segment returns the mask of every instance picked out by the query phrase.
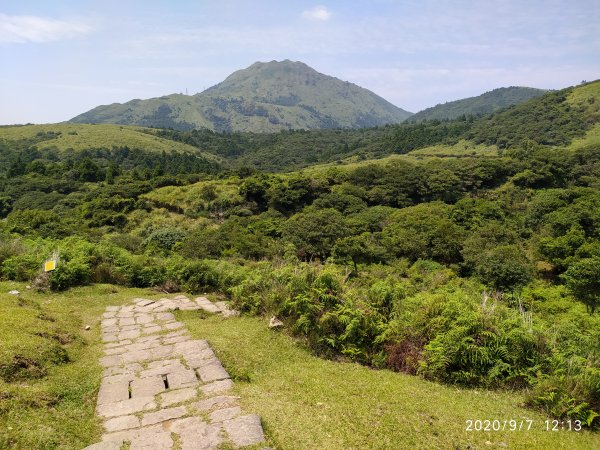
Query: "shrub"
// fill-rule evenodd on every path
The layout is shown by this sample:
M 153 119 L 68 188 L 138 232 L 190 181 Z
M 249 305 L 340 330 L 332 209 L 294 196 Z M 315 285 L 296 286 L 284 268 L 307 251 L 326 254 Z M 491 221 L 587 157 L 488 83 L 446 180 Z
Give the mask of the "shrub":
M 459 262 L 461 258 L 460 251 L 460 243 L 463 239 L 464 230 L 449 219 L 450 207 L 440 202 L 432 202 L 402 209 L 391 215 L 382 233 L 382 242 L 390 253 L 399 257 L 405 257 L 413 261 L 420 259 L 430 259 L 441 262 L 448 263 Z
M 336 240 L 348 235 L 349 231 L 342 214 L 338 211 L 334 209 L 305 209 L 304 211 L 293 216 L 283 225 L 283 235 L 286 240 L 294 244 L 298 250 L 298 254 L 301 258 L 310 259 L 317 257 L 323 260 L 329 256 Z
M 166 252 L 173 250 L 175 245 L 183 241 L 186 235 L 185 232 L 177 228 L 166 227 L 164 228 L 157 228 L 150 233 L 144 242 L 145 247 L 151 251 Z
M 598 306 L 600 306 L 600 256 L 596 256 L 592 258 L 584 258 L 573 263 L 563 275 L 563 277 L 566 281 L 567 286 L 571 291 L 576 299 L 585 304 L 588 311 L 592 315 Z
M 4 238 L 0 237 L 0 265 L 6 260 L 12 257 L 20 255 L 24 253 L 26 249 L 20 239 Z
M 83 285 L 89 283 L 91 278 L 92 272 L 89 262 L 82 257 L 75 257 L 71 259 L 61 259 L 56 268 L 49 277 L 50 289 L 57 291 L 64 290 L 74 286 Z
M 533 273 L 531 264 L 522 249 L 515 245 L 505 245 L 496 247 L 486 251 L 478 261 L 475 266 L 475 271 L 484 284 L 494 289 L 504 291 L 512 291 L 527 284 L 532 278 Z
M 27 281 L 34 277 L 36 273 L 40 270 L 43 260 L 39 255 L 29 252 L 20 255 L 11 257 L 5 260 L 1 265 L 1 269 L 3 277 L 10 280 L 21 281 Z

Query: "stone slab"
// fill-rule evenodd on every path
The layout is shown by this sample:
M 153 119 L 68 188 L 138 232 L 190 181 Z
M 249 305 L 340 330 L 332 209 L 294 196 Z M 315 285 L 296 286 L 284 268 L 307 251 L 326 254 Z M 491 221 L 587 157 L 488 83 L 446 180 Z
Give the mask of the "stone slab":
M 228 407 L 238 406 L 238 397 L 230 396 L 217 396 L 201 400 L 192 404 L 192 407 L 200 411 L 210 411 L 214 409 L 220 409 Z
M 132 415 L 128 415 L 126 416 L 116 417 L 108 420 L 103 424 L 107 432 L 112 432 L 126 430 L 130 429 L 139 428 L 140 424 L 140 420 L 136 416 Z
M 129 399 L 129 382 L 127 379 L 123 379 L 118 382 L 108 382 L 104 381 L 101 386 L 98 395 L 98 404 L 101 405 L 123 401 Z M 121 376 L 116 378 L 122 378 Z
M 182 450 L 215 449 L 221 444 L 227 435 L 237 447 L 265 441 L 258 416 L 243 416 L 238 403 L 239 397 L 220 395 L 198 400 L 199 390 L 205 395 L 216 395 L 231 389 L 233 383 L 206 341 L 191 339 L 183 324 L 175 320 L 172 310 L 208 308 L 212 312 L 225 312 L 229 309 L 225 303 L 214 304 L 201 296 L 193 302 L 183 295 L 174 298 L 155 301 L 139 298 L 131 305 L 107 308 L 102 320 L 102 335 L 105 342 L 105 356 L 100 360 L 105 368 L 98 397 L 97 414 L 104 418 L 105 433 L 100 444 L 91 450 L 115 450 L 125 443 L 130 443 L 130 450 L 172 450 L 174 444 L 171 433 L 177 434 L 178 448 Z M 199 416 L 184 417 L 199 411 L 209 414 L 210 424 Z
M 201 387 L 202 392 L 207 396 L 228 391 L 233 387 L 233 383 L 231 379 L 224 379 L 226 380 L 221 380 L 210 383 L 205 385 Z
M 191 417 L 175 420 L 170 426 L 170 431 L 179 434 L 180 440 L 181 450 L 203 450 L 216 449 L 222 441 L 220 434 L 220 426 L 209 425 L 198 417 Z
M 158 410 L 160 411 L 144 414 L 142 421 L 142 426 L 152 425 L 169 420 L 180 418 L 186 414 L 186 408 L 182 406 L 179 407 L 169 408 Z
M 136 323 L 139 324 L 147 324 L 153 322 L 153 318 L 152 315 L 148 314 L 137 314 L 135 317 Z
M 216 410 L 210 413 L 209 417 L 210 417 L 211 422 L 222 422 L 226 420 L 230 420 L 240 415 L 241 413 L 241 408 L 236 406 L 237 407 L 232 407 L 221 409 Z
M 118 402 L 98 405 L 97 410 L 98 415 L 108 418 L 113 417 L 128 415 L 144 411 L 155 409 L 157 406 L 154 400 L 154 397 L 138 397 Z
M 223 426 L 228 435 L 230 440 L 237 446 L 247 446 L 257 444 L 265 441 L 260 419 L 257 415 L 248 415 L 224 421 Z
M 131 314 L 131 316 L 132 317 L 121 317 L 119 314 L 120 319 L 119 320 L 119 326 L 121 327 L 129 325 L 135 325 L 135 320 L 132 316 L 133 316 L 133 313 L 125 313 L 127 314 Z
M 229 375 L 218 360 L 217 360 L 211 364 L 199 367 L 197 370 L 201 380 L 205 383 L 230 378 Z
M 164 407 L 183 402 L 193 399 L 197 396 L 197 392 L 195 388 L 184 388 L 162 393 L 159 398 L 161 406 Z
M 101 325 L 101 326 L 103 329 L 109 327 L 111 327 L 117 325 L 117 319 L 115 318 L 109 318 L 111 319 L 106 319 L 102 320 Z
M 134 339 L 140 336 L 142 332 L 138 329 L 135 329 L 131 330 L 125 331 L 118 333 L 118 338 L 119 340 L 130 339 Z
M 101 442 L 93 444 L 84 448 L 83 450 L 121 450 L 122 444 L 118 442 L 110 441 L 106 442 Z
M 173 441 L 169 432 L 162 432 L 160 433 L 156 433 L 148 434 L 140 433 L 131 443 L 129 450 L 171 450 L 173 446 Z
M 139 378 L 134 379 L 131 383 L 131 392 L 132 398 L 143 397 L 152 397 L 157 394 L 165 390 L 165 385 L 162 376 L 151 376 L 153 377 Z
M 104 368 L 109 367 L 118 366 L 123 364 L 123 357 L 119 355 L 111 355 L 103 357 L 100 359 L 100 363 Z
M 168 383 L 170 389 L 176 389 L 194 386 L 198 384 L 198 380 L 194 371 L 190 369 L 184 369 L 171 372 L 167 374 Z
M 164 312 L 162 313 L 158 313 L 156 316 L 157 319 L 163 321 L 171 321 L 175 320 L 175 316 L 172 313 L 168 312 Z

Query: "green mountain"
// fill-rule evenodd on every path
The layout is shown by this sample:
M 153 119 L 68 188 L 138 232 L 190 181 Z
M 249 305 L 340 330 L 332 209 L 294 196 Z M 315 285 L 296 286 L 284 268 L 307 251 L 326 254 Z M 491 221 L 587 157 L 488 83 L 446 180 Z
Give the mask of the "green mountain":
M 548 91 L 545 90 L 527 87 L 515 87 L 511 87 L 494 89 L 481 95 L 436 105 L 421 111 L 410 117 L 410 121 L 415 122 L 426 120 L 435 120 L 454 119 L 464 115 L 468 116 L 473 115 L 477 116 L 489 114 L 498 110 L 525 102 L 533 98 L 539 97 Z
M 368 90 L 358 86 L 318 72 L 303 63 L 286 60 L 281 62 L 256 63 L 245 69 L 234 72 L 222 82 L 201 93 L 192 96 L 176 94 L 145 100 L 133 100 L 127 103 L 99 106 L 72 119 L 75 123 L 107 123 L 156 127 L 184 130 L 207 128 L 219 132 L 228 131 L 274 132 L 291 129 L 360 128 L 401 122 L 411 115 Z
M 449 121 L 405 122 L 381 127 L 364 129 L 327 129 L 303 131 L 285 131 L 267 134 L 243 133 L 223 134 L 204 129 L 187 131 L 167 130 L 154 130 L 157 136 L 193 146 L 218 157 L 231 167 L 248 167 L 266 171 L 288 171 L 317 164 L 355 162 L 409 153 L 415 157 L 431 156 L 436 157 L 447 157 L 486 156 L 495 155 L 498 149 L 515 148 L 524 148 L 531 152 L 532 145 L 569 147 L 573 149 L 600 145 L 600 80 L 586 84 L 546 93 L 541 96 L 482 117 L 460 117 Z

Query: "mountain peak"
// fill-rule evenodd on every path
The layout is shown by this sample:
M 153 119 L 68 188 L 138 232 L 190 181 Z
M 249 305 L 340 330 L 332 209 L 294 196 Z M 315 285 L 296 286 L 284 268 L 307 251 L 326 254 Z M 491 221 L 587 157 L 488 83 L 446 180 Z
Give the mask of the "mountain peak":
M 368 127 L 401 122 L 412 114 L 393 105 L 372 92 L 358 86 L 318 72 L 303 62 L 286 59 L 282 61 L 257 62 L 228 76 L 224 81 L 190 98 L 182 99 L 177 96 L 168 96 L 141 101 L 98 107 L 71 120 L 80 123 L 110 123 L 188 129 L 205 127 L 218 131 L 239 131 L 272 132 L 286 129 L 353 128 Z
M 263 85 L 267 86 L 271 89 L 280 89 L 285 86 L 298 85 L 314 85 L 318 81 L 324 81 L 328 79 L 340 81 L 336 78 L 332 77 L 320 73 L 303 62 L 286 59 L 282 61 L 256 62 L 245 69 L 238 70 L 230 75 L 222 82 L 209 89 L 218 88 L 231 89 L 232 86 L 251 82 L 253 86 L 259 85 Z

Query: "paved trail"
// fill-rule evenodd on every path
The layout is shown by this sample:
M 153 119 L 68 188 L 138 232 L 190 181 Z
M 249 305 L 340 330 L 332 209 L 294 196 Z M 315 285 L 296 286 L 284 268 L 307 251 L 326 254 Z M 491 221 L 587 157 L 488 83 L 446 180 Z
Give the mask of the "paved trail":
M 192 301 L 183 295 L 170 299 L 153 300 L 135 299 L 131 305 L 107 308 L 101 323 L 106 354 L 101 360 L 104 371 L 97 404 L 97 414 L 103 418 L 105 431 L 101 442 L 85 448 L 89 450 L 116 450 L 126 443 L 130 443 L 130 450 L 213 449 L 226 442 L 238 448 L 265 441 L 259 416 L 243 414 L 239 406 L 239 398 L 226 394 L 234 384 L 205 340 L 194 340 L 190 338 L 182 323 L 178 322 L 170 311 L 175 309 L 188 310 L 202 309 L 225 315 L 234 314 L 222 303 L 213 304 L 203 296 Z

